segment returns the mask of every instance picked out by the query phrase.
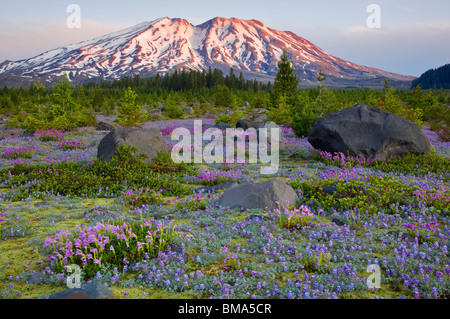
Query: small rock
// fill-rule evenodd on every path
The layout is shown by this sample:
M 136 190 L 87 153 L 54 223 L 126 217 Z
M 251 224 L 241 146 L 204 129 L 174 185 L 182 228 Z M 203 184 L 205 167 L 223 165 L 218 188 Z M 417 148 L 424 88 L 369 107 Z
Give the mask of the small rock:
M 337 190 L 337 187 L 332 185 L 328 186 L 323 186 L 322 189 L 323 192 L 329 195 L 333 195 Z
M 342 221 L 336 218 L 333 218 L 332 221 L 334 223 L 338 226 L 342 226 L 347 224 Z
M 116 299 L 114 293 L 108 288 L 99 282 L 95 282 L 90 284 L 81 285 L 81 288 L 73 288 L 69 289 L 50 295 L 48 299 Z
M 48 277 L 49 279 L 49 275 L 45 274 L 38 272 L 40 273 L 35 273 L 31 274 L 31 276 L 25 281 L 29 284 L 33 284 L 38 285 L 44 283 L 44 282 Z
M 185 114 L 192 115 L 195 113 L 194 109 L 191 107 L 185 107 L 183 111 Z
M 140 266 L 139 262 L 132 261 L 127 267 L 127 272 L 131 273 L 135 273 L 139 271 L 140 267 Z
M 35 204 L 34 203 L 34 207 L 47 207 L 50 205 L 45 201 L 41 201 L 43 202 L 39 202 Z
M 187 262 L 189 258 L 185 250 L 183 252 L 183 248 L 181 246 L 177 245 L 173 245 L 172 247 L 171 245 L 171 251 L 178 253 L 176 254 L 183 257 L 184 262 Z

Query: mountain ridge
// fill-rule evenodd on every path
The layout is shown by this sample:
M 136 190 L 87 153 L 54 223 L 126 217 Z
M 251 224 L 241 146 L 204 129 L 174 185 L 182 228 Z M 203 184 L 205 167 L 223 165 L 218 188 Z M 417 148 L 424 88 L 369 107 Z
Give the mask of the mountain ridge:
M 375 83 L 381 85 L 386 77 L 393 83 L 404 83 L 407 87 L 415 77 L 397 74 L 374 68 L 363 66 L 332 56 L 310 42 L 290 31 L 279 31 L 268 27 L 258 20 L 244 20 L 236 18 L 228 18 L 216 17 L 196 26 L 184 19 L 164 17 L 152 21 L 144 22 L 128 28 L 89 40 L 53 49 L 30 58 L 17 61 L 5 61 L 0 64 L 0 85 L 15 82 L 32 82 L 39 78 L 43 82 L 56 82 L 65 72 L 74 83 L 94 80 L 112 80 L 135 75 L 146 76 L 178 70 L 183 68 L 198 70 L 206 69 L 210 67 L 225 70 L 232 68 L 243 73 L 246 78 L 260 78 L 270 80 L 276 75 L 278 60 L 285 48 L 299 77 L 301 85 L 317 85 L 316 78 L 319 66 L 328 77 L 324 84 L 359 86 L 365 83 Z

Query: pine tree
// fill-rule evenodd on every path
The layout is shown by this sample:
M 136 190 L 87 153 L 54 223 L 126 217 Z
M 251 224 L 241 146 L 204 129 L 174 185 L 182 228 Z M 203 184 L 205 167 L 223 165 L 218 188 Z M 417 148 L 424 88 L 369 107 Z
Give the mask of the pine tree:
M 67 111 L 71 112 L 76 110 L 78 106 L 74 101 L 72 95 L 73 91 L 71 88 L 71 83 L 68 78 L 67 74 L 65 73 L 61 82 L 59 83 L 55 83 L 56 89 L 53 93 L 53 99 L 56 105 L 62 108 L 63 113 Z
M 271 94 L 271 102 L 273 107 L 277 107 L 281 96 L 286 96 L 288 105 L 294 105 L 297 95 L 297 88 L 299 84 L 299 80 L 285 50 L 284 50 L 282 55 L 278 64 L 279 71 L 277 73 L 273 86 L 273 90 Z
M 96 87 L 94 91 L 94 94 L 92 100 L 92 104 L 94 108 L 96 111 L 100 111 L 103 110 L 105 102 L 105 98 L 103 94 L 101 89 L 98 87 Z
M 142 107 L 136 103 L 136 99 L 138 95 L 129 87 L 128 88 L 123 97 L 120 101 L 120 105 L 118 111 L 118 119 L 120 125 L 129 126 L 139 126 L 139 123 L 144 120 L 144 115 L 142 111 Z
M 36 92 L 38 101 L 38 104 L 40 104 L 40 100 L 43 95 L 44 94 L 46 89 L 45 85 L 44 85 L 40 83 L 40 80 L 37 80 L 35 87 Z
M 325 79 L 326 81 L 327 76 L 322 73 L 322 68 L 320 65 L 318 75 L 316 78 L 319 83 L 318 87 L 319 89 L 319 95 L 321 94 L 323 87 L 322 83 Z

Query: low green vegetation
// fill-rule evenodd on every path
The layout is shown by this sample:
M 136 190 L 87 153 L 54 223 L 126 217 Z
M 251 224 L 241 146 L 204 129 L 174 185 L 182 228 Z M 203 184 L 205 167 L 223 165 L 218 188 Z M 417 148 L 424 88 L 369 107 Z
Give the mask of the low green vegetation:
M 96 197 L 101 196 L 110 197 L 119 195 L 133 187 L 155 189 L 164 189 L 171 194 L 176 195 L 188 194 L 190 189 L 177 182 L 184 173 L 193 170 L 185 164 L 176 164 L 168 160 L 168 154 L 161 151 L 151 164 L 143 163 L 141 154 L 135 156 L 136 148 L 122 145 L 117 150 L 116 154 L 110 162 L 104 162 L 98 159 L 88 163 L 70 163 L 64 162 L 56 164 L 38 165 L 33 166 L 19 165 L 9 168 L 0 170 L 0 179 L 5 180 L 9 179 L 9 187 L 15 188 L 5 195 L 7 199 L 16 201 L 24 199 L 33 194 L 41 192 L 46 192 L 54 194 L 78 196 L 87 196 Z M 21 185 L 28 185 L 25 187 L 18 187 Z
M 280 63 L 280 72 L 274 82 L 265 84 L 254 80 L 244 80 L 241 74 L 237 77 L 232 68 L 226 76 L 219 70 L 197 71 L 176 71 L 172 74 L 143 79 L 138 76 L 131 78 L 126 77 L 112 82 L 92 83 L 72 87 L 65 76 L 60 83 L 56 83 L 54 88 L 47 88 L 38 82 L 29 89 L 6 88 L 0 89 L 0 113 L 8 115 L 10 127 L 21 127 L 33 132 L 43 129 L 67 130 L 96 124 L 95 113 L 118 116 L 117 122 L 122 125 L 134 126 L 145 121 L 157 121 L 163 119 L 179 119 L 185 117 L 183 108 L 192 104 L 196 117 L 216 116 L 218 121 L 234 125 L 235 120 L 246 115 L 254 120 L 265 113 L 268 119 L 280 124 L 290 124 L 298 137 L 307 136 L 314 122 L 325 114 L 361 103 L 385 109 L 395 114 L 406 118 L 422 126 L 425 122 L 444 139 L 448 141 L 450 122 L 450 96 L 446 90 L 421 90 L 419 85 L 410 90 L 397 90 L 390 87 L 387 81 L 384 90 L 362 89 L 328 89 L 321 84 L 326 77 L 319 69 L 317 78 L 319 82 L 318 88 L 297 88 L 298 82 L 289 60 L 286 56 Z M 247 108 L 243 109 L 244 102 L 248 103 Z

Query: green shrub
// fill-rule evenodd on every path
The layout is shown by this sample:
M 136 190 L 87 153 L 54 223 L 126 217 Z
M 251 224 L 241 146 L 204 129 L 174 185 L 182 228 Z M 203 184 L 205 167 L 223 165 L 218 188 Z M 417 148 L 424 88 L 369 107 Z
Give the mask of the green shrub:
M 346 182 L 342 180 L 337 180 L 334 178 L 304 182 L 300 183 L 298 179 L 291 181 L 291 186 L 295 189 L 301 189 L 303 196 L 301 201 L 309 203 L 312 202 L 317 208 L 343 210 L 354 210 L 367 211 L 370 213 L 377 213 L 381 208 L 387 213 L 394 213 L 391 207 L 392 204 L 407 205 L 411 204 L 417 206 L 421 203 L 428 207 L 433 207 L 438 210 L 446 209 L 450 203 L 448 199 L 448 194 L 443 190 L 438 190 L 430 189 L 425 191 L 420 190 L 418 186 L 412 186 L 396 179 L 392 177 L 386 177 L 370 176 L 364 181 L 357 179 Z M 337 189 L 333 194 L 325 193 L 322 187 L 334 185 Z
M 240 108 L 236 107 L 232 109 L 232 112 L 224 113 L 225 112 L 222 113 L 216 112 L 216 118 L 215 122 L 218 123 L 225 123 L 230 125 L 235 128 L 237 122 L 242 119 L 246 117 L 244 113 Z
M 171 119 L 180 119 L 184 117 L 184 113 L 180 106 L 175 102 L 171 101 L 167 101 L 166 104 L 164 111 L 165 114 Z
M 386 172 L 396 171 L 405 174 L 425 175 L 431 173 L 438 175 L 442 175 L 444 181 L 450 181 L 450 159 L 433 152 L 419 155 L 409 154 L 401 158 L 393 159 L 386 161 L 374 161 L 371 166 L 376 169 Z
M 217 85 L 214 95 L 214 101 L 216 105 L 217 106 L 230 107 L 234 105 L 235 101 L 235 99 L 233 93 L 228 87 L 223 85 L 219 85 L 218 87 Z
M 118 124 L 125 126 L 139 126 L 141 122 L 145 121 L 145 115 L 142 111 L 142 106 L 136 103 L 136 99 L 138 95 L 137 95 L 129 86 L 124 95 L 120 101 L 118 111 Z
M 326 273 L 331 271 L 331 255 L 328 251 L 324 253 L 320 252 L 321 253 L 317 253 L 310 255 L 302 255 L 301 263 L 302 262 L 304 266 L 305 270 L 312 273 Z
M 0 169 L 0 179 L 9 180 L 9 184 L 13 185 L 29 183 L 28 187 L 21 187 L 8 192 L 6 197 L 12 200 L 20 200 L 37 193 L 47 192 L 58 193 L 63 196 L 68 195 L 79 196 L 98 197 L 115 195 L 119 196 L 125 191 L 135 186 L 139 188 L 147 188 L 151 190 L 159 190 L 163 188 L 170 194 L 177 195 L 190 194 L 189 190 L 185 185 L 177 182 L 178 178 L 165 174 L 159 174 L 151 171 L 149 165 L 142 161 L 143 156 L 134 154 L 137 148 L 120 146 L 110 162 L 104 162 L 97 159 L 89 163 L 71 163 L 63 162 L 53 165 L 39 165 L 33 166 L 17 165 L 10 169 Z
M 328 113 L 337 111 L 341 108 L 337 99 L 334 93 L 324 87 L 321 87 L 315 99 L 312 99 L 306 91 L 301 91 L 296 102 L 291 109 L 292 127 L 295 134 L 299 137 L 304 136 L 308 136 L 310 133 L 313 125 L 317 119 Z
M 132 187 L 134 188 L 127 191 L 122 191 L 125 201 L 132 207 L 141 207 L 142 205 L 161 204 L 163 203 L 161 196 L 161 190 L 157 191 L 146 188 L 147 189 Z
M 195 170 L 192 165 L 187 164 L 183 162 L 178 164 L 173 162 L 171 155 L 168 151 L 160 151 L 157 155 L 150 163 L 149 168 L 155 173 L 172 174 L 183 175 L 187 173 L 191 174 L 195 172 Z
M 290 103 L 289 105 L 288 100 L 288 99 L 287 95 L 282 95 L 278 97 L 277 106 L 277 107 L 272 108 L 268 111 L 267 118 L 268 121 L 272 121 L 278 124 L 289 124 L 292 122 L 291 113 L 292 115 Z

